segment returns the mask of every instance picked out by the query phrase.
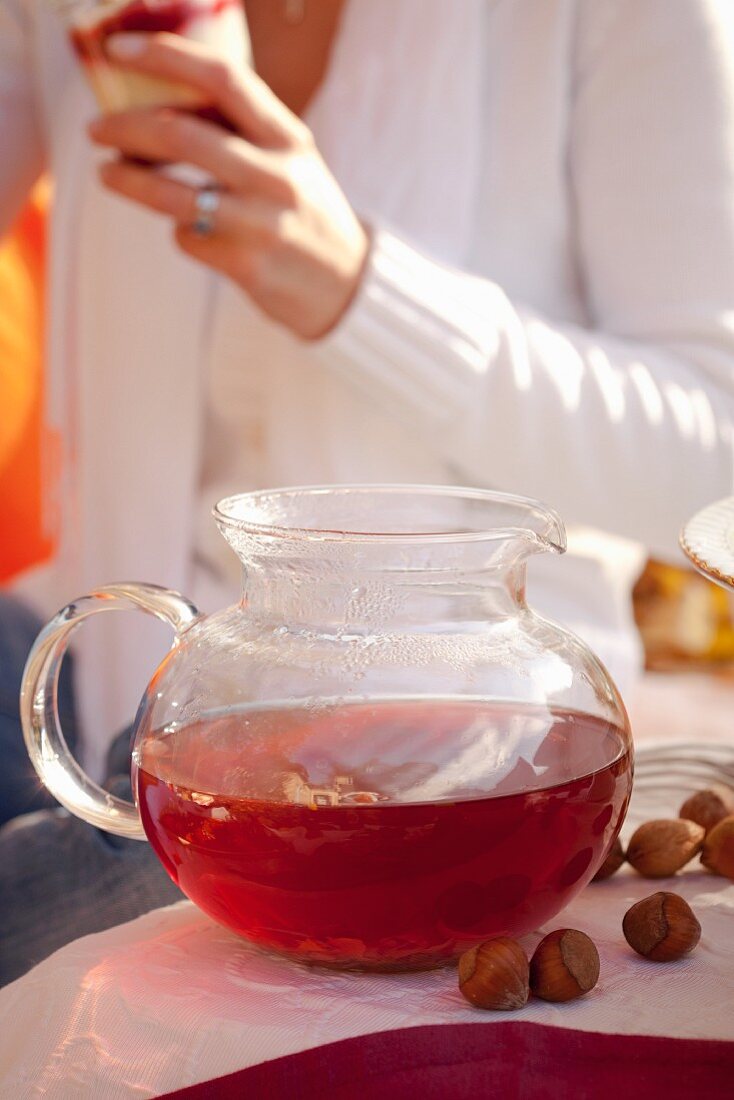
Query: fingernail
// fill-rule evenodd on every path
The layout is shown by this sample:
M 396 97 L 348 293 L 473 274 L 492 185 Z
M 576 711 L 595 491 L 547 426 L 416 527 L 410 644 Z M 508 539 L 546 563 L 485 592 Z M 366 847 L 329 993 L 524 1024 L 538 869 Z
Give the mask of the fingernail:
M 105 52 L 111 56 L 122 60 L 140 57 L 146 50 L 148 43 L 148 36 L 144 34 L 128 33 L 111 35 L 105 42 Z

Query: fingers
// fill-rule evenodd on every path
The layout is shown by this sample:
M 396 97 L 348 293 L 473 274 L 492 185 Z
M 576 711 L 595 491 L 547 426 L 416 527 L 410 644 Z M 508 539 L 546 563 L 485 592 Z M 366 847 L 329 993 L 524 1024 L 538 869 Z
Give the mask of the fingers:
M 214 219 L 214 232 L 211 238 L 203 238 L 191 228 L 197 217 L 196 198 L 198 189 L 160 174 L 156 171 L 121 162 L 114 162 L 100 167 L 100 177 L 107 188 L 152 210 L 170 216 L 186 234 L 191 234 L 195 240 L 207 244 L 216 237 L 220 242 L 227 238 L 237 242 L 239 247 L 245 247 L 275 236 L 278 231 L 278 208 L 268 201 L 255 197 L 247 199 L 224 192 L 219 193 L 219 203 Z
M 190 225 L 178 225 L 175 229 L 174 236 L 178 247 L 189 256 L 229 276 L 241 285 L 246 286 L 249 276 L 250 257 L 248 252 L 242 248 L 241 244 L 218 232 L 210 236 L 203 236 L 196 233 Z
M 288 198 L 291 192 L 287 181 L 279 176 L 274 154 L 270 154 L 225 131 L 220 127 L 185 113 L 167 108 L 128 111 L 105 116 L 90 123 L 89 132 L 95 144 L 117 149 L 127 157 L 162 163 L 188 163 L 201 168 L 228 189 L 239 192 L 256 191 Z
M 113 162 L 99 167 L 100 178 L 107 188 L 157 212 L 169 215 L 177 222 L 193 222 L 196 217 L 196 189 L 161 175 L 152 170 L 121 162 Z M 228 196 L 222 194 L 217 217 L 221 226 L 227 218 Z
M 290 112 L 243 60 L 241 68 L 236 71 L 230 63 L 220 58 L 207 47 L 178 35 L 164 33 L 152 34 L 128 33 L 110 36 L 105 45 L 105 51 L 117 63 L 134 70 L 195 88 L 201 93 L 206 102 L 216 105 L 221 111 L 250 142 L 270 148 L 290 147 L 308 132 L 302 122 Z

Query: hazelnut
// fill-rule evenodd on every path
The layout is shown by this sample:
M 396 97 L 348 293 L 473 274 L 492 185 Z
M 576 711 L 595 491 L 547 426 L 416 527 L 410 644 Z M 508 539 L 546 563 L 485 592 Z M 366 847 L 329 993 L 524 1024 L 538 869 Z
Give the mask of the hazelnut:
M 498 938 L 484 943 L 464 953 L 458 962 L 459 986 L 462 995 L 473 1005 L 482 1009 L 511 1010 L 523 1007 L 527 1002 L 529 995 L 529 966 L 526 954 L 517 942 L 508 938 Z
M 679 959 L 693 950 L 699 941 L 701 933 L 701 927 L 689 905 L 681 896 L 668 892 L 658 892 L 634 904 L 623 917 L 623 933 L 630 946 L 641 955 L 654 961 L 665 962 Z
M 596 882 L 606 879 L 616 873 L 625 861 L 625 852 L 618 836 L 606 858 L 592 880 Z
M 546 1001 L 563 1002 L 577 998 L 590 991 L 597 983 L 600 970 L 600 961 L 596 946 L 586 934 L 574 929 L 559 929 L 547 935 L 538 946 L 530 962 L 530 988 L 534 995 Z
M 707 833 L 720 821 L 728 815 L 734 814 L 734 791 L 724 786 L 718 786 L 697 792 L 685 801 L 679 810 L 679 817 L 693 821 L 703 827 Z
M 701 863 L 709 870 L 734 880 L 734 814 L 724 818 L 710 830 L 705 839 L 701 856 Z
M 644 823 L 634 832 L 627 849 L 627 860 L 640 875 L 650 878 L 659 878 L 673 875 L 692 859 L 700 849 L 705 835 L 704 828 L 692 821 L 681 819 L 655 820 Z

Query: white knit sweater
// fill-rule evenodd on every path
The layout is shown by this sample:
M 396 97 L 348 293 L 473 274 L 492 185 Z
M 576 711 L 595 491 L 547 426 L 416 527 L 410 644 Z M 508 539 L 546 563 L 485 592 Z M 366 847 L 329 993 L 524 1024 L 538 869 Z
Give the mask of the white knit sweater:
M 51 413 L 76 445 L 61 488 L 75 503 L 46 597 L 57 604 L 102 581 L 132 577 L 171 584 L 208 603 L 225 599 L 230 574 L 206 513 L 218 494 L 264 485 L 363 480 L 454 482 L 494 487 L 544 498 L 573 526 L 569 558 L 531 564 L 530 594 L 539 607 L 584 632 L 622 680 L 638 660 L 628 598 L 642 544 L 670 557 L 682 522 L 706 501 L 731 493 L 734 446 L 734 8 L 730 0 L 365 0 L 349 0 L 329 72 L 308 117 L 320 146 L 357 210 L 375 227 L 371 259 L 358 297 L 333 334 L 308 347 L 261 319 L 239 294 L 177 255 L 158 220 L 100 191 L 82 123 L 95 110 L 52 18 L 33 0 L 0 0 L 0 221 L 8 220 L 46 158 L 58 180 L 51 274 Z M 84 659 L 86 709 L 104 717 L 104 735 L 127 714 L 126 682 L 137 692 L 149 673 L 151 651 L 137 639 L 118 638 L 94 646 Z M 25 590 L 41 592 L 41 577 L 32 577 Z

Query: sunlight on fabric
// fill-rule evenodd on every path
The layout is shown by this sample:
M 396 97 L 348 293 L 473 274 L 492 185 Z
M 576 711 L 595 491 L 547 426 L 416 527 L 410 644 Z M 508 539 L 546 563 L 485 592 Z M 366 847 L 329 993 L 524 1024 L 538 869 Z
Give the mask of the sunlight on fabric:
M 718 433 L 718 428 L 714 411 L 710 398 L 702 389 L 696 389 L 691 392 L 690 398 L 693 414 L 697 420 L 699 442 L 706 450 L 713 450 L 717 447 Z
M 678 424 L 681 434 L 688 439 L 694 438 L 697 434 L 697 417 L 688 392 L 677 383 L 669 382 L 663 387 L 665 396 Z
M 664 406 L 659 387 L 646 365 L 640 362 L 630 363 L 629 372 L 630 382 L 637 392 L 643 406 L 646 417 L 650 423 L 659 427 L 664 421 Z
M 532 371 L 530 361 L 530 346 L 532 342 L 532 334 L 530 330 L 526 334 L 521 320 L 514 316 L 510 315 L 507 320 L 504 341 L 508 348 L 507 352 L 516 388 L 521 392 L 531 391 L 532 383 Z
M 585 369 L 583 358 L 567 337 L 539 321 L 529 321 L 527 325 L 529 344 L 534 347 L 545 366 L 546 373 L 557 391 L 565 408 L 572 413 L 580 404 L 581 390 Z
M 99 1002 L 109 984 L 107 973 L 108 965 L 104 962 L 89 969 L 81 978 L 75 995 L 67 1007 L 66 1027 L 59 1036 L 56 1048 L 51 1052 L 43 1073 L 33 1082 L 39 1096 L 53 1091 L 55 1086 L 62 1085 L 57 1066 L 63 1062 L 68 1063 L 63 1076 L 63 1088 L 68 1089 L 68 1096 L 83 1095 L 84 1082 L 102 1069 L 113 1067 L 122 1068 L 121 1060 L 110 1055 L 107 1049 L 107 1043 L 96 1027 Z
M 458 352 L 466 366 L 478 375 L 485 373 L 489 362 L 493 361 L 499 353 L 503 326 L 499 320 L 511 312 L 504 293 L 497 287 L 479 279 L 474 279 L 459 288 L 454 281 L 451 286 L 451 295 L 445 296 L 447 311 L 445 320 L 452 323 L 456 332 L 450 343 Z M 521 357 L 525 357 L 524 347 L 525 341 L 522 333 L 523 346 L 517 349 Z
M 617 424 L 623 421 L 626 410 L 626 404 L 623 386 L 623 373 L 616 370 L 606 353 L 599 346 L 591 346 L 587 353 L 587 360 L 600 390 L 606 411 L 611 422 Z

